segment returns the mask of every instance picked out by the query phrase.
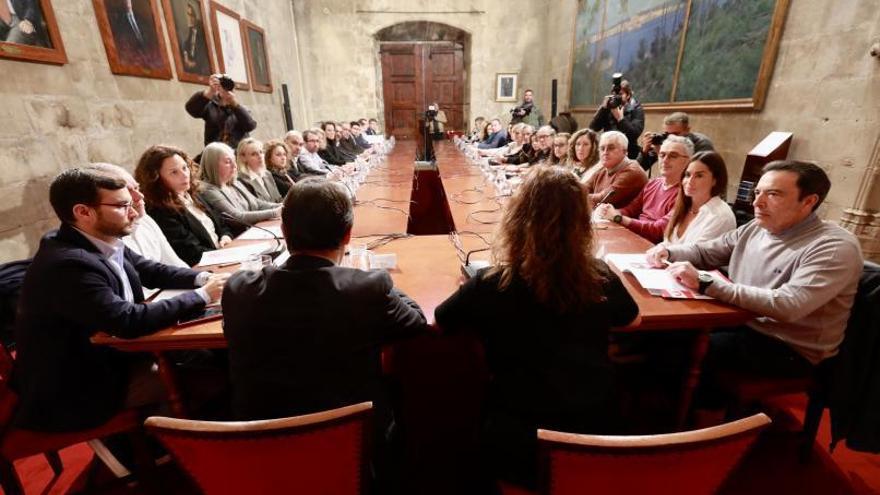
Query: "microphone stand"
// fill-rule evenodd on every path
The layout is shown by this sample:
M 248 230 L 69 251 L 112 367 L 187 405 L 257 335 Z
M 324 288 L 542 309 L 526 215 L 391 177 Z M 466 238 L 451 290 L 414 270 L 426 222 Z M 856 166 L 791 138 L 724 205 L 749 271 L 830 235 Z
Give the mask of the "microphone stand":
M 238 219 L 227 212 L 221 212 L 220 216 L 223 220 L 231 222 L 241 226 L 256 228 L 270 234 L 276 243 L 275 247 L 264 251 L 260 254 L 269 255 L 273 259 L 279 255 L 284 251 L 284 247 L 281 242 L 282 237 L 276 236 L 272 231 L 254 224 L 251 224 Z

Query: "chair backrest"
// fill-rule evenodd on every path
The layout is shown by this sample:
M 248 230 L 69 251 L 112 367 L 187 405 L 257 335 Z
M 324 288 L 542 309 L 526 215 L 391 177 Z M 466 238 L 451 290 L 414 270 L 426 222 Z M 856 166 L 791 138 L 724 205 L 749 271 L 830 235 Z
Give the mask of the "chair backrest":
M 557 495 L 592 493 L 710 494 L 715 492 L 763 428 L 771 422 L 765 414 L 758 414 L 753 416 L 711 428 L 677 433 L 639 436 L 605 436 L 565 433 L 547 430 L 538 430 L 541 471 L 541 493 Z
M 369 480 L 367 475 L 369 423 L 372 412 L 372 402 L 358 404 L 313 414 L 279 419 L 239 422 L 219 422 L 188 420 L 151 416 L 145 423 L 146 428 L 157 436 L 206 494 L 252 493 L 351 494 L 362 493 Z

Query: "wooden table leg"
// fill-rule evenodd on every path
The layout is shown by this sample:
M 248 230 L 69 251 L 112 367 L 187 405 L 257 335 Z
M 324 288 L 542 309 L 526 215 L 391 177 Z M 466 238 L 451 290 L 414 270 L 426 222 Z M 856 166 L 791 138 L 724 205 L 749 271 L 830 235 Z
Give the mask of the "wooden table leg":
M 680 431 L 685 428 L 694 393 L 699 382 L 701 371 L 702 363 L 708 349 L 709 341 L 710 327 L 696 333 L 691 352 L 691 361 L 690 366 L 685 376 L 683 384 L 677 417 L 677 426 Z
M 172 363 L 167 358 L 163 352 L 154 352 L 157 360 L 160 377 L 165 385 L 168 395 L 168 401 L 172 412 L 175 417 L 182 418 L 187 418 L 186 410 L 182 402 L 180 391 L 176 379 Z

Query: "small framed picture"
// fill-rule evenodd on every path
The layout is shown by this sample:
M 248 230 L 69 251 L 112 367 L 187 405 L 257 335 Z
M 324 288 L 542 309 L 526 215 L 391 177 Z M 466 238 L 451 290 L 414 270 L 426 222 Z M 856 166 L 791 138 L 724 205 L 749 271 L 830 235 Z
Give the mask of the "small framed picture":
M 241 18 L 237 13 L 212 0 L 210 5 L 213 33 L 220 70 L 231 78 L 235 82 L 238 89 L 250 89 L 245 49 L 242 37 Z
M 166 49 L 165 37 L 160 18 L 158 0 L 93 0 L 93 5 L 112 74 L 164 79 L 171 79 L 172 72 Z
M 210 40 L 208 36 L 208 20 L 202 0 L 163 0 L 164 11 L 176 66 L 178 79 L 187 82 L 207 84 L 209 80 L 210 75 L 216 72 Z
M 246 55 L 250 72 L 249 73 L 252 86 L 255 91 L 271 93 L 273 91 L 269 61 L 266 50 L 265 37 L 265 33 L 263 29 L 246 20 L 242 20 L 241 23 Z
M 517 84 L 518 74 L 516 73 L 498 73 L 496 76 L 496 101 L 516 101 Z
M 4 9 L 0 9 L 0 58 L 56 64 L 67 64 L 67 58 L 55 17 L 52 6 L 49 0 L 30 0 L 25 2 L 13 1 Z M 10 9 L 9 5 L 13 6 L 14 10 Z

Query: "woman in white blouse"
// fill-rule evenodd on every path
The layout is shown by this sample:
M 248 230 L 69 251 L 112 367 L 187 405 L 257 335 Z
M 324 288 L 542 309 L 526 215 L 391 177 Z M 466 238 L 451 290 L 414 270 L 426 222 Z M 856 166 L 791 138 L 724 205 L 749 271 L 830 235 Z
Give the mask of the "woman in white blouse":
M 144 196 L 147 211 L 162 231 L 176 254 L 190 266 L 198 263 L 203 252 L 216 249 L 224 246 L 231 242 L 230 232 L 214 212 L 190 193 L 198 189 L 198 181 L 191 176 L 192 162 L 184 151 L 171 146 L 157 145 L 149 148 L 143 153 L 136 166 L 135 175 Z
M 280 203 L 283 198 L 277 187 L 273 176 L 266 166 L 263 149 L 263 143 L 253 138 L 246 138 L 241 141 L 237 147 L 236 158 L 238 169 L 238 181 L 243 185 L 256 197 L 269 202 Z
M 664 235 L 664 243 L 675 244 L 696 243 L 713 239 L 737 227 L 734 212 L 722 198 L 727 188 L 727 173 L 725 163 L 721 155 L 713 151 L 699 152 L 692 157 L 680 184 L 680 190 Z
M 224 220 L 236 236 L 245 230 L 247 225 L 280 217 L 281 204 L 264 200 L 256 197 L 241 184 L 236 181 L 237 171 L 233 150 L 228 145 L 218 142 L 207 144 L 203 152 L 201 160 L 202 178 L 199 193 L 204 202 L 220 215 L 226 214 L 233 218 L 233 221 Z

